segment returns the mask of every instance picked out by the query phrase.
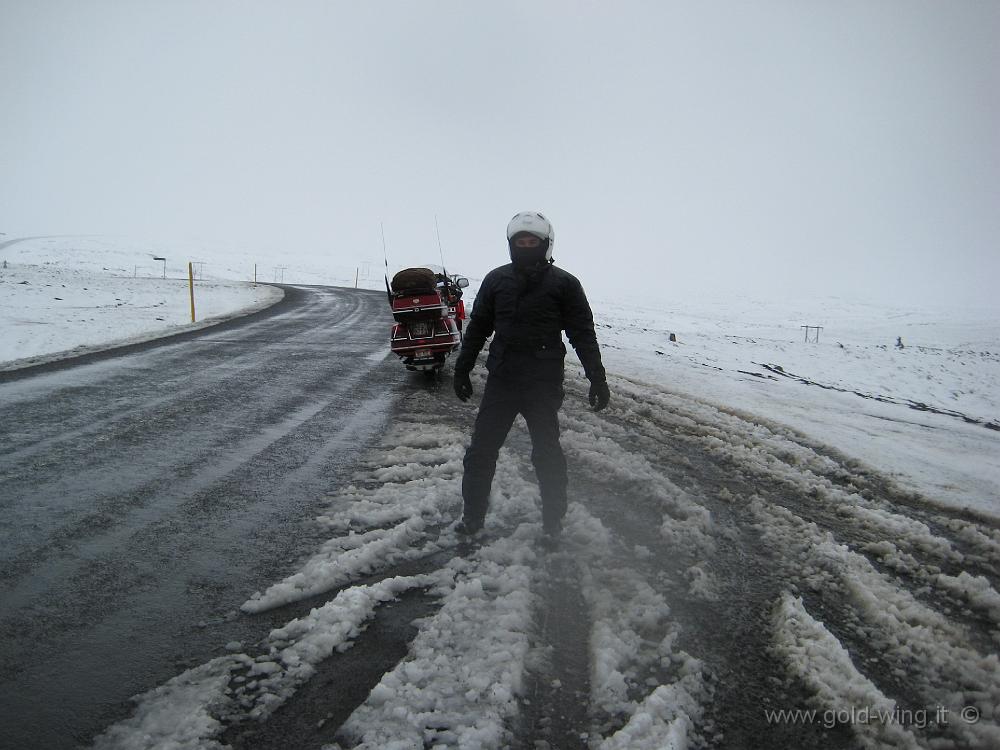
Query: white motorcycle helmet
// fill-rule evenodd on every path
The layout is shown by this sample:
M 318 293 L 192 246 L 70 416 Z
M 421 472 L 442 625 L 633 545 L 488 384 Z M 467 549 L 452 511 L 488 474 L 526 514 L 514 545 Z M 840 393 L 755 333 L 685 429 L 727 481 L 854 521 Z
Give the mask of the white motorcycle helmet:
M 517 264 L 532 265 L 539 262 L 551 263 L 552 259 L 552 251 L 554 243 L 554 230 L 548 219 L 538 212 L 521 212 L 514 216 L 509 223 L 507 229 L 507 236 L 510 252 L 511 261 Z M 539 238 L 542 242 L 541 247 L 529 249 L 516 248 L 513 241 L 514 236 L 525 233 L 530 234 Z

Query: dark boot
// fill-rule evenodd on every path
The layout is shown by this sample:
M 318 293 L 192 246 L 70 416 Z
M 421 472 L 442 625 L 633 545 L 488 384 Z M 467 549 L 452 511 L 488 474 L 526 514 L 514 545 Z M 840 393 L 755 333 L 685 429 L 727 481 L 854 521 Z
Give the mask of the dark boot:
M 463 536 L 471 536 L 482 530 L 484 523 L 482 519 L 465 518 L 465 516 L 455 528 L 456 533 Z

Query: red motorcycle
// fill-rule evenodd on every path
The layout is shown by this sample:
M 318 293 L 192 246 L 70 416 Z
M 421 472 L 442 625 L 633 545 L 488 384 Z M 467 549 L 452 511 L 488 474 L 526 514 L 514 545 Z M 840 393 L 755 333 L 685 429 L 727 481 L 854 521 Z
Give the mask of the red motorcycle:
M 460 347 L 462 339 L 462 324 L 465 318 L 462 290 L 470 284 L 467 278 L 438 273 L 426 268 L 409 268 L 395 274 L 390 285 L 387 278 L 387 290 L 394 320 L 391 336 L 391 349 L 402 361 L 407 370 L 422 371 L 433 374 L 442 369 L 449 355 Z

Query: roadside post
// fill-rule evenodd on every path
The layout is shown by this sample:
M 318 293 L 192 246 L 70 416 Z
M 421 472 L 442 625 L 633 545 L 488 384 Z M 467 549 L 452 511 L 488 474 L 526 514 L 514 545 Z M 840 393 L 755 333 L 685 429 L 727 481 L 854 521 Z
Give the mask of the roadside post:
M 191 315 L 191 321 L 192 323 L 196 322 L 194 289 L 193 282 L 193 262 L 188 262 L 189 276 L 190 307 Z
M 166 258 L 164 257 L 153 256 L 153 260 L 156 261 L 162 261 L 163 263 L 163 269 L 162 278 L 165 279 L 165 268 Z

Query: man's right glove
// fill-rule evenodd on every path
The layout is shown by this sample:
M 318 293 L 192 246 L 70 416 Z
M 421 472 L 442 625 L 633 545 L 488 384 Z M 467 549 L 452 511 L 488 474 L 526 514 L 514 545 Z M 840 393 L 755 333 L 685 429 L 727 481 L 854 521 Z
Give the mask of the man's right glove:
M 609 387 L 606 381 L 592 383 L 589 392 L 589 402 L 595 411 L 601 411 L 608 405 L 610 398 L 610 392 Z
M 473 395 L 473 390 L 469 373 L 456 371 L 454 377 L 454 390 L 456 395 L 461 401 L 466 402 Z

